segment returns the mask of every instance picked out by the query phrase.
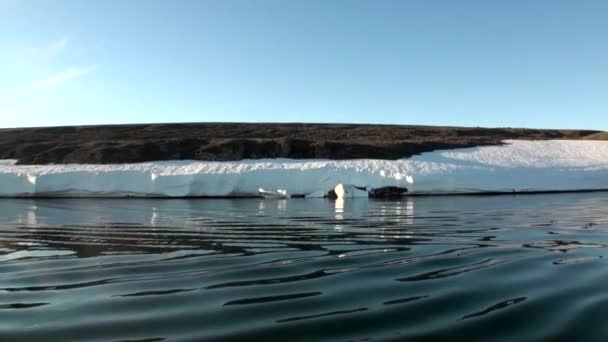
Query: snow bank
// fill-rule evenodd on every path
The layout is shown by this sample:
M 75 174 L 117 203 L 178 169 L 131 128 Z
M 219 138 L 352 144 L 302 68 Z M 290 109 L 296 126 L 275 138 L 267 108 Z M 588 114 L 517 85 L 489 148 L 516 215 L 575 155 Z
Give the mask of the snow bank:
M 561 140 L 537 141 L 507 140 L 503 146 L 488 146 L 427 153 L 403 162 L 408 165 L 402 169 L 413 175 L 416 183 L 413 189 L 419 192 L 442 193 L 460 193 L 498 191 L 502 192 L 541 191 L 554 191 L 608 189 L 608 141 L 575 141 Z
M 387 186 L 405 186 L 415 193 L 461 193 L 495 191 L 530 191 L 604 189 L 608 188 L 608 141 L 505 141 L 506 145 L 430 152 L 408 159 L 394 161 L 365 159 L 344 161 L 271 159 L 228 162 L 177 161 L 110 165 L 93 165 L 83 164 L 22 166 L 10 161 L 0 161 L 0 196 L 153 196 L 174 197 L 197 196 L 256 196 L 259 189 L 285 189 L 289 193 L 320 197 L 339 183 L 371 188 Z M 409 184 L 404 180 L 409 176 L 413 176 L 414 184 Z

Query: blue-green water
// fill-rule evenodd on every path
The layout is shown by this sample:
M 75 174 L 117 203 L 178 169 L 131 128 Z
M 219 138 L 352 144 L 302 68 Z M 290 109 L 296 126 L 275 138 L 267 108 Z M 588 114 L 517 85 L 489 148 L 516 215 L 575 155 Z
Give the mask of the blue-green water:
M 606 340 L 608 336 L 608 247 L 608 193 L 484 197 L 441 197 L 411 198 L 398 201 L 348 200 L 342 204 L 327 200 L 103 200 L 95 199 L 35 200 L 0 200 L 0 341 L 265 340 L 323 340 L 356 341 L 379 340 L 521 341 L 532 340 Z

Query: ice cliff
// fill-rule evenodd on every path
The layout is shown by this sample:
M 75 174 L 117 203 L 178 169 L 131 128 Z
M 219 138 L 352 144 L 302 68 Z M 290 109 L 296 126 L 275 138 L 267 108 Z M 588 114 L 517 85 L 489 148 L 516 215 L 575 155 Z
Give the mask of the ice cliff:
M 0 161 L 0 196 L 97 196 L 114 197 L 135 196 L 139 197 L 236 196 L 256 196 L 259 189 L 285 189 L 291 194 L 300 194 L 312 197 L 320 196 L 340 183 L 371 188 L 390 186 L 408 187 L 411 193 L 463 193 L 497 191 L 503 192 L 608 189 L 608 141 L 579 141 L 559 140 L 537 141 L 509 140 L 500 146 L 490 146 L 429 152 L 409 158 L 395 161 L 367 159 L 338 161 L 332 160 L 303 160 L 281 159 L 246 160 L 233 162 L 172 161 L 106 165 L 76 164 L 32 165 L 17 165 L 11 160 Z M 410 175 L 415 183 L 409 184 L 405 179 Z

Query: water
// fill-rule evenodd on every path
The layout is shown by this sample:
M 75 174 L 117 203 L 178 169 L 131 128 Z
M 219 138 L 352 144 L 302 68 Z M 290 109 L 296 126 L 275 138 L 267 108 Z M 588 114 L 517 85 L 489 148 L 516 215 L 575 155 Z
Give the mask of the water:
M 401 201 L 348 200 L 342 203 L 325 200 L 75 200 L 0 200 L 0 341 L 244 340 L 462 340 L 499 341 L 563 339 L 605 340 L 608 336 L 608 259 L 608 193 L 525 196 L 408 198 Z

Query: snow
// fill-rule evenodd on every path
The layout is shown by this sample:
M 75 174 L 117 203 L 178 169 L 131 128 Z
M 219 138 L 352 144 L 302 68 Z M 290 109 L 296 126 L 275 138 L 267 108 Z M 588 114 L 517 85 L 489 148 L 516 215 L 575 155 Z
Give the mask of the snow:
M 180 197 L 191 196 L 256 196 L 259 189 L 284 189 L 290 194 L 302 194 L 312 197 L 322 196 L 339 184 L 371 188 L 390 186 L 408 187 L 412 193 L 462 193 L 496 191 L 536 191 L 608 189 L 608 141 L 573 141 L 561 140 L 539 141 L 508 140 L 501 146 L 487 146 L 463 149 L 436 151 L 396 161 L 367 159 L 338 161 L 332 160 L 302 160 L 280 159 L 246 160 L 235 162 L 174 161 L 107 165 L 77 164 L 47 165 L 16 165 L 14 160 L 0 160 L 0 196 L 105 196 L 109 197 L 140 196 Z M 413 178 L 414 184 L 407 183 Z
M 272 190 L 268 190 L 261 188 L 258 189 L 258 194 L 263 197 L 266 198 L 286 199 L 291 197 L 290 193 L 289 195 L 287 191 L 287 190 L 282 189 Z

